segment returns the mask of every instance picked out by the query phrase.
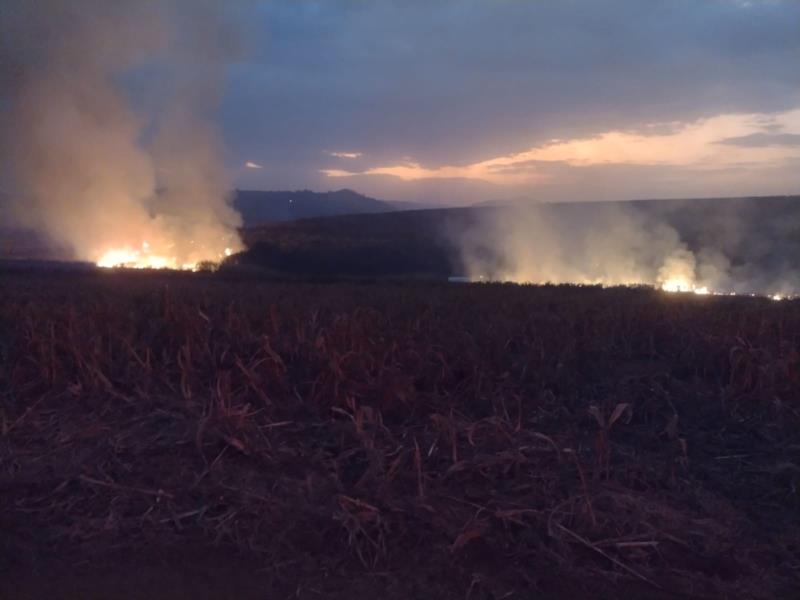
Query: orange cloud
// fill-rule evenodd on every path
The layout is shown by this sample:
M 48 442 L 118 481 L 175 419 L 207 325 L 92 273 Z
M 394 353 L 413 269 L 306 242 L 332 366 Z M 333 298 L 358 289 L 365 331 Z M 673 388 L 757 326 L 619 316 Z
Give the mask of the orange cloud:
M 756 113 L 721 115 L 688 123 L 671 123 L 667 133 L 648 134 L 647 129 L 663 130 L 663 124 L 654 124 L 642 132 L 612 130 L 592 137 L 563 140 L 555 140 L 519 153 L 509 154 L 462 166 L 426 167 L 412 160 L 394 165 L 374 167 L 361 172 L 333 169 L 321 171 L 329 177 L 348 177 L 358 175 L 390 175 L 404 180 L 465 178 L 503 184 L 537 183 L 548 177 L 536 169 L 539 162 L 560 162 L 575 167 L 618 164 L 662 166 L 676 166 L 700 170 L 716 169 L 745 164 L 751 167 L 768 166 L 787 159 L 800 158 L 800 148 L 783 145 L 753 147 L 722 144 L 723 140 L 745 136 L 764 131 L 764 127 L 790 134 L 800 133 L 800 109 L 773 115 Z

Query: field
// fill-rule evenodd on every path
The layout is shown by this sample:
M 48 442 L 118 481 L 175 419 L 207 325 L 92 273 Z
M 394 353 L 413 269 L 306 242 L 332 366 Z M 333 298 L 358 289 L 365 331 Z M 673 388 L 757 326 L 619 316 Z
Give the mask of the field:
M 311 284 L 258 281 L 218 274 L 0 272 L 0 598 L 453 598 L 475 600 L 530 598 L 790 598 L 800 589 L 800 301 L 672 295 L 648 289 L 380 283 Z

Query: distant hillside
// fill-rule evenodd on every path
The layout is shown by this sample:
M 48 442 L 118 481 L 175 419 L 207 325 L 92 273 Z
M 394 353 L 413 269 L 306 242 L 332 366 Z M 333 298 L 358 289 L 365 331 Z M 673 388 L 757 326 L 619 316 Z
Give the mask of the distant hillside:
M 483 226 L 512 208 L 496 205 L 462 208 L 418 210 L 403 210 L 348 190 L 324 194 L 309 192 L 238 192 L 237 204 L 245 213 L 245 226 L 241 232 L 248 250 L 233 257 L 230 263 L 282 276 L 302 278 L 371 277 L 442 277 L 465 274 L 459 241 L 479 239 Z M 631 209 L 674 228 L 688 248 L 694 251 L 707 247 L 720 249 L 735 268 L 746 263 L 791 274 L 800 283 L 800 196 L 570 203 L 548 205 L 547 210 L 557 214 L 562 222 L 603 223 L 608 211 Z M 55 250 L 41 238 L 27 232 L 4 231 L 0 222 L 0 259 L 62 259 L 69 254 Z M 493 244 L 481 246 L 488 262 L 498 255 Z M 307 214 L 335 215 L 303 218 Z
M 235 263 L 266 268 L 271 271 L 297 277 L 379 277 L 430 276 L 439 278 L 464 273 L 458 240 L 479 230 L 482 223 L 511 208 L 492 204 L 466 208 L 420 210 L 311 219 L 244 229 L 242 233 L 248 250 L 234 258 Z M 627 208 L 649 215 L 674 228 L 690 249 L 695 250 L 708 245 L 719 247 L 734 263 L 746 261 L 768 267 L 777 263 L 789 264 L 800 270 L 800 196 L 773 197 L 568 203 L 545 205 L 568 220 L 602 222 L 601 216 L 606 212 Z
M 392 207 L 392 209 L 399 211 L 423 210 L 443 208 L 441 205 L 434 202 L 406 201 L 382 201 L 384 202 Z M 448 207 L 452 208 L 453 206 Z
M 442 278 L 460 270 L 458 249 L 453 245 L 451 232 L 462 231 L 491 209 L 454 208 L 447 209 L 413 210 L 379 214 L 364 214 L 302 220 L 286 223 L 276 223 L 243 230 L 242 235 L 248 250 L 234 257 L 231 263 L 262 267 L 276 273 L 300 277 L 403 277 L 416 276 Z
M 268 222 L 292 221 L 298 219 L 365 213 L 379 213 L 397 210 L 393 205 L 358 193 L 348 189 L 321 193 L 307 190 L 293 191 L 261 191 L 237 190 L 234 199 L 234 206 L 241 214 L 246 227 Z

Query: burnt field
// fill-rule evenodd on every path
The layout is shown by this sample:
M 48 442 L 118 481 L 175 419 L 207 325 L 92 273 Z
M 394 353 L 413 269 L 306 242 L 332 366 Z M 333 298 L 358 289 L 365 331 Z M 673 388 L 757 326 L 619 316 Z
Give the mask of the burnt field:
M 0 271 L 0 597 L 389 598 L 788 598 L 800 587 L 800 301 L 673 295 L 647 289 L 379 283 L 315 284 L 247 281 L 212 275 L 132 273 L 32 273 Z

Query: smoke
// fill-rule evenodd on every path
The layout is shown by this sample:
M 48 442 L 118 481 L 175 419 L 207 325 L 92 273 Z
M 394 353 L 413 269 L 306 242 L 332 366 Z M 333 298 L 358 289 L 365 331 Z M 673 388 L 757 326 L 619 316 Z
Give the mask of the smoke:
M 795 266 L 800 253 L 796 199 L 788 198 L 711 200 L 560 204 L 543 204 L 484 209 L 477 220 L 457 234 L 456 239 L 467 274 L 471 277 L 515 282 L 611 285 L 650 285 L 673 291 L 694 291 L 700 293 L 751 293 L 787 295 L 800 293 L 800 274 Z
M 230 182 L 225 171 L 220 136 L 211 123 L 221 95 L 226 64 L 242 55 L 234 20 L 222 16 L 213 0 L 36 0 L 5 0 L 0 11 L 0 157 L 4 185 L 11 193 L 10 215 L 17 225 L 47 234 L 55 244 L 70 248 L 75 258 L 108 264 L 187 267 L 204 260 L 216 260 L 241 246 L 237 231 L 241 218 L 229 205 Z

